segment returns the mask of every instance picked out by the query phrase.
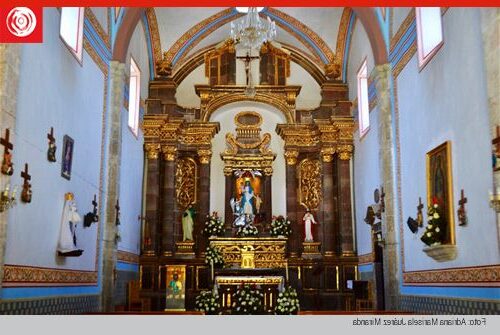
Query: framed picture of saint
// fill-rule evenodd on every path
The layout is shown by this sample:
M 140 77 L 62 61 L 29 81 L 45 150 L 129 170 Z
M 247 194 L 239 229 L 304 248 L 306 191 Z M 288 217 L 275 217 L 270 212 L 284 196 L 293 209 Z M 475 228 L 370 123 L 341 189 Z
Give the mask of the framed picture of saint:
M 443 218 L 446 223 L 447 230 L 445 234 L 446 238 L 444 243 L 451 244 L 455 244 L 454 227 L 453 194 L 452 172 L 451 157 L 451 142 L 447 141 L 427 153 L 426 158 L 427 168 L 426 166 L 427 176 L 427 200 L 428 206 L 438 204 L 438 212 Z
M 186 265 L 166 265 L 166 298 L 165 311 L 185 311 L 185 293 L 186 271 Z
M 63 139 L 63 146 L 61 164 L 61 176 L 66 179 L 70 180 L 71 178 L 71 174 L 72 164 L 74 149 L 74 141 L 70 136 L 66 135 L 65 135 Z

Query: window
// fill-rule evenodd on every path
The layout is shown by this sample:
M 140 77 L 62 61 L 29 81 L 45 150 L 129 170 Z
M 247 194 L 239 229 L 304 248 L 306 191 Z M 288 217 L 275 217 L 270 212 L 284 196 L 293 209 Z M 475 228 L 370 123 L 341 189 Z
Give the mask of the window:
M 62 39 L 80 63 L 81 63 L 82 59 L 83 49 L 83 35 L 84 13 L 84 7 L 61 7 L 60 35 Z
M 368 83 L 367 64 L 366 60 L 364 60 L 357 74 L 358 104 L 358 117 L 359 121 L 360 137 L 366 134 L 369 129 L 369 112 Z
M 443 43 L 442 18 L 440 7 L 417 7 L 416 10 L 417 32 L 417 43 L 419 66 L 421 70 L 430 60 L 439 49 Z
M 140 93 L 140 69 L 132 57 L 130 60 L 130 73 L 129 94 L 128 113 L 129 111 L 128 125 L 135 136 L 138 136 L 139 117 Z

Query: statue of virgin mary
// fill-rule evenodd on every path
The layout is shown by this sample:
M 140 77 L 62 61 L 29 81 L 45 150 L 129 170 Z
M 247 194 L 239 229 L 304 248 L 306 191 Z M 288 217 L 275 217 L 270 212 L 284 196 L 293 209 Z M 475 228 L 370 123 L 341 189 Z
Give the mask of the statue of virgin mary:
M 246 180 L 245 183 L 244 189 L 242 195 L 241 204 L 242 214 L 247 215 L 251 215 L 249 216 L 253 217 L 255 211 L 254 208 L 254 199 L 255 197 L 254 192 L 249 180 Z

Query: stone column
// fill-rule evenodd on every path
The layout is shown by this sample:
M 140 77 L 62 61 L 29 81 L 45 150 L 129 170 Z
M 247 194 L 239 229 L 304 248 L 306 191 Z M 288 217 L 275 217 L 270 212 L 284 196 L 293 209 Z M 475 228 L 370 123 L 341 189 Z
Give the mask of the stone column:
M 144 221 L 142 248 L 142 254 L 145 255 L 153 256 L 158 254 L 158 244 L 159 236 L 157 227 L 158 227 L 160 191 L 160 172 L 159 159 L 160 143 L 145 143 L 145 150 L 147 159 L 146 164 L 146 198 L 145 213 L 146 217 Z
M 386 242 L 384 249 L 384 275 L 385 297 L 386 308 L 392 310 L 397 309 L 399 290 L 399 274 L 398 269 L 399 265 L 397 240 L 396 231 L 396 217 L 397 201 L 396 186 L 395 182 L 396 178 L 396 161 L 394 144 L 394 132 L 393 117 L 390 98 L 390 89 L 392 72 L 390 64 L 376 65 L 376 87 L 378 100 L 379 114 L 379 133 L 380 151 L 379 155 L 381 162 L 381 178 L 385 193 L 385 211 L 382 215 L 382 232 Z
M 341 256 L 355 256 L 354 249 L 352 215 L 351 194 L 350 161 L 353 149 L 351 145 L 341 145 L 339 149 L 337 164 L 338 192 L 338 209 L 340 241 Z
M 321 154 L 322 166 L 323 207 L 323 222 L 320 223 L 323 225 L 323 232 L 322 251 L 325 256 L 334 256 L 335 254 L 336 239 L 335 224 L 339 224 L 335 222 L 335 215 L 333 191 L 333 163 L 332 165 L 333 157 L 332 152 L 328 150 L 322 150 Z
M 500 8 L 481 8 L 481 27 L 484 50 L 484 61 L 486 69 L 486 81 L 488 100 L 488 106 L 490 117 L 490 123 L 492 138 L 497 138 L 496 127 L 500 125 L 500 106 L 498 90 L 500 86 L 500 68 L 498 62 L 500 58 L 500 48 L 499 44 L 500 36 L 499 28 L 500 24 Z M 493 171 L 493 190 L 500 188 L 500 171 Z M 497 229 L 497 237 L 500 249 L 500 213 L 497 213 L 496 219 Z
M 288 250 L 291 257 L 298 257 L 300 248 L 301 237 L 300 230 L 300 226 L 297 220 L 297 183 L 296 166 L 299 153 L 297 150 L 291 150 L 289 149 L 285 151 L 286 167 L 286 183 L 287 205 L 287 214 L 288 218 L 291 222 L 292 235 L 288 238 Z
M 194 228 L 197 255 L 200 255 L 205 252 L 207 245 L 207 237 L 203 236 L 203 228 L 208 214 L 209 216 L 210 206 L 210 162 L 212 153 L 210 149 L 199 149 L 198 153 L 200 164 L 199 170 L 198 193 L 198 210 L 195 230 Z
M 175 219 L 175 212 L 174 214 L 176 197 L 175 192 L 175 164 L 176 152 L 177 150 L 175 146 L 162 146 L 161 149 L 164 157 L 163 164 L 163 173 L 162 204 L 162 211 L 161 209 L 162 217 L 162 232 L 161 236 L 162 244 L 162 256 L 172 256 L 175 248 L 175 237 L 174 233 Z
M 116 205 L 119 194 L 120 160 L 121 158 L 121 119 L 123 104 L 123 90 L 125 83 L 125 64 L 115 61 L 111 61 L 109 69 L 110 96 L 109 121 L 107 131 L 108 137 L 106 141 L 106 164 L 105 193 L 103 199 L 104 220 L 100 221 L 103 223 L 103 262 L 102 279 L 103 283 L 102 298 L 102 307 L 105 312 L 111 312 L 114 308 L 113 304 L 116 257 L 117 246 L 116 239 Z
M 0 130 L 1 136 L 4 136 L 6 127 L 10 129 L 11 142 L 16 146 L 15 139 L 15 128 L 17 107 L 17 103 L 19 75 L 19 69 L 21 54 L 21 45 L 17 44 L 0 44 Z M 2 287 L 3 275 L 3 269 L 7 236 L 7 227 L 8 211 L 0 214 L 0 292 Z M 4 187 L 8 183 L 12 183 L 10 177 L 0 173 L 0 187 Z M 0 160 L 2 159 L 3 149 L 0 152 Z

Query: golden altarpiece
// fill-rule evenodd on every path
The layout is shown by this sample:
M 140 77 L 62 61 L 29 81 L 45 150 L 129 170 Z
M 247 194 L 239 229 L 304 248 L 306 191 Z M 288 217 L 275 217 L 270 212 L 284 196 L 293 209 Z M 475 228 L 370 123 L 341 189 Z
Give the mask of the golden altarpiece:
M 351 199 L 350 161 L 352 157 L 354 120 L 351 116 L 347 85 L 339 81 L 325 77 L 321 86 L 322 99 L 320 107 L 313 111 L 296 110 L 295 101 L 302 87 L 286 85 L 286 79 L 289 75 L 290 55 L 266 44 L 261 51 L 261 85 L 257 85 L 255 95 L 245 95 L 245 86 L 235 85 L 235 47 L 229 42 L 205 55 L 205 68 L 210 85 L 196 85 L 195 90 L 201 100 L 200 109 L 189 110 L 177 105 L 175 97 L 177 84 L 168 64 L 159 63 L 156 78 L 150 82 L 146 114 L 143 121 L 145 161 L 145 214 L 143 219 L 140 273 L 141 297 L 150 298 L 153 310 L 163 310 L 165 306 L 166 265 L 186 265 L 186 310 L 194 309 L 195 296 L 202 290 L 211 289 L 215 283 L 225 284 L 229 293 L 231 285 L 241 284 L 240 276 L 252 277 L 269 290 L 279 282 L 285 281 L 299 291 L 302 310 L 343 310 L 353 296 L 347 282 L 356 279 L 358 260 L 354 251 Z M 287 123 L 277 125 L 275 133 L 261 134 L 262 117 L 254 111 L 239 112 L 235 117 L 236 133 L 225 133 L 226 149 L 222 152 L 212 152 L 212 139 L 220 130 L 219 123 L 209 121 L 212 113 L 224 105 L 239 101 L 254 101 L 274 106 L 284 114 Z M 272 217 L 271 184 L 275 154 L 269 148 L 271 136 L 280 136 L 284 141 L 284 152 L 286 164 L 286 214 L 292 225 L 292 234 L 287 238 L 271 238 L 267 230 Z M 263 200 L 256 216 L 256 223 L 259 227 L 259 236 L 251 238 L 236 238 L 230 199 L 238 196 L 242 178 L 252 181 L 255 191 Z M 217 192 L 225 200 L 225 237 L 208 238 L 201 234 L 210 208 L 210 192 Z M 222 252 L 229 269 L 220 270 L 214 275 L 211 268 L 205 264 L 204 253 L 209 244 L 217 246 Z M 213 155 L 220 155 L 224 163 L 225 184 L 216 190 L 210 190 L 210 163 Z M 183 241 L 181 220 L 182 214 L 190 204 L 195 207 L 196 213 L 192 241 Z M 308 207 L 319 223 L 314 229 L 314 242 L 304 242 L 304 227 L 301 222 Z M 230 297 L 223 294 L 223 306 Z

